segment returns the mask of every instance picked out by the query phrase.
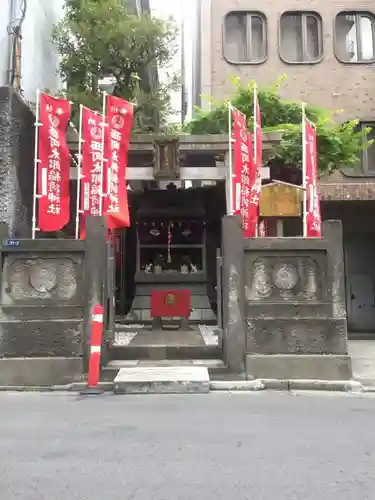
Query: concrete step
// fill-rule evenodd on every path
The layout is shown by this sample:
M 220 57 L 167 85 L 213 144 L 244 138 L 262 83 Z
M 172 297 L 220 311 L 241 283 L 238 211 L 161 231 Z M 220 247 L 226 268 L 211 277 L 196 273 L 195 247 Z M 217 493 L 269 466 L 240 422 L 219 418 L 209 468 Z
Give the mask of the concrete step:
M 144 360 L 111 360 L 102 370 L 100 379 L 104 382 L 110 382 L 114 380 L 120 369 L 124 368 L 143 367 L 174 367 L 178 366 L 191 367 L 193 366 L 204 367 L 208 370 L 210 377 L 215 380 L 225 378 L 227 371 L 223 361 L 219 359 L 175 359 L 153 360 Z
M 133 367 L 121 368 L 114 380 L 114 387 L 113 389 L 115 394 L 142 394 L 146 393 L 161 394 L 171 394 L 184 393 L 199 394 L 208 393 L 210 380 L 208 369 L 203 366 L 137 366 Z
M 108 360 L 159 360 L 172 359 L 176 360 L 185 359 L 221 359 L 222 350 L 220 347 L 203 345 L 198 346 L 194 345 L 190 346 L 186 345 L 156 344 L 154 345 L 135 345 L 121 346 L 111 345 L 108 350 Z

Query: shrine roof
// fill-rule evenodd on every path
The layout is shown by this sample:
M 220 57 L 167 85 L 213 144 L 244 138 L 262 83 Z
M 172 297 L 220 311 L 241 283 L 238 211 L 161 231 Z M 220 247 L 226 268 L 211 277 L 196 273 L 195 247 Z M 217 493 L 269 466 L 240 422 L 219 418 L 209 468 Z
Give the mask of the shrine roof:
M 130 145 L 130 152 L 139 153 L 153 152 L 156 143 L 163 143 L 178 142 L 178 149 L 180 153 L 212 153 L 216 154 L 226 152 L 229 148 L 229 134 L 177 135 L 169 136 L 162 134 L 137 134 L 132 137 Z M 282 132 L 263 132 L 263 151 L 270 151 L 280 143 Z M 70 149 L 74 151 L 78 149 L 78 136 L 74 137 L 70 136 L 69 145 Z

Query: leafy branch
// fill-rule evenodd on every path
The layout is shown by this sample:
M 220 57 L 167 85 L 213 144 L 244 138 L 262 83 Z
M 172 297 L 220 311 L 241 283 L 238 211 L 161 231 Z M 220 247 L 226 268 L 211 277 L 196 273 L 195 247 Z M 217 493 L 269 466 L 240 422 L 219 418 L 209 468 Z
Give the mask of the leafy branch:
M 360 129 L 358 120 L 353 120 L 343 123 L 334 120 L 335 114 L 323 109 L 306 105 L 306 116 L 315 125 L 317 132 L 318 164 L 320 172 L 331 172 L 343 166 L 357 167 L 361 150 L 373 142 L 367 139 L 370 129 Z M 276 164 L 301 167 L 302 159 L 302 132 L 301 128 L 302 114 L 302 108 L 301 103 L 280 99 L 279 88 L 282 82 L 286 77 L 282 76 L 274 85 L 258 89 L 258 95 L 262 117 L 262 127 L 265 132 L 276 131 L 281 132 L 282 139 L 269 158 L 269 164 Z M 192 134 L 217 134 L 228 133 L 228 103 L 223 100 L 219 101 L 208 98 L 211 102 L 211 109 L 198 109 L 192 120 L 184 125 L 183 131 Z M 235 89 L 230 101 L 232 105 L 247 116 L 249 129 L 253 131 L 253 98 L 254 80 L 243 86 L 238 77 L 231 79 Z
M 170 110 L 170 88 L 178 86 L 179 82 L 175 74 L 168 84 L 161 84 L 157 77 L 157 70 L 168 66 L 175 54 L 177 29 L 171 20 L 164 21 L 145 13 L 140 16 L 134 11 L 131 2 L 124 0 L 65 0 L 65 14 L 62 20 L 54 29 L 53 41 L 61 57 L 60 73 L 66 84 L 66 96 L 73 101 L 97 110 L 101 109 L 101 97 L 99 82 L 109 77 L 113 80 L 112 94 L 136 103 L 136 112 L 135 127 L 144 131 L 157 131 L 164 122 Z

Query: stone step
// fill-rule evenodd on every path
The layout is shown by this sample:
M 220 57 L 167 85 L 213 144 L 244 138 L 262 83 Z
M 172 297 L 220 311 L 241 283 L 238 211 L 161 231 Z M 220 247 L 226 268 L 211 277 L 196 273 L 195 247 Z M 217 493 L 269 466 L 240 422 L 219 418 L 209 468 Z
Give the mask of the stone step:
M 118 369 L 139 366 L 167 367 L 182 366 L 202 366 L 208 369 L 225 368 L 224 362 L 220 359 L 166 359 L 162 360 L 113 360 L 108 363 L 107 368 L 113 368 Z
M 172 359 L 176 360 L 185 359 L 220 359 L 222 356 L 222 349 L 217 346 L 210 346 L 204 345 L 198 346 L 162 344 L 156 344 L 154 345 L 135 345 L 119 346 L 111 345 L 108 350 L 108 361 L 117 360 L 159 360 Z
M 210 378 L 216 379 L 224 377 L 227 372 L 224 362 L 220 359 L 174 359 L 152 360 L 144 360 L 140 359 L 136 360 L 111 360 L 101 371 L 101 381 L 106 382 L 113 381 L 121 368 L 130 368 L 142 366 L 153 367 L 161 367 L 165 366 L 168 367 L 183 366 L 187 367 L 192 366 L 202 366 L 207 368 L 210 376 Z
M 125 347 L 129 345 L 146 346 L 152 344 L 163 344 L 187 346 L 185 345 L 197 346 L 201 345 L 216 346 L 221 345 L 220 339 L 221 335 L 220 329 L 215 325 L 205 325 L 201 324 L 197 325 L 190 324 L 188 328 L 184 329 L 180 329 L 176 326 L 166 325 L 162 328 L 153 330 L 150 325 L 134 325 L 127 327 L 124 325 L 117 325 L 116 327 L 112 344 L 117 347 Z
M 121 368 L 114 380 L 114 385 L 113 389 L 115 394 L 143 394 L 147 393 L 160 394 L 175 394 L 182 393 L 201 394 L 209 392 L 210 377 L 207 368 L 203 366 L 137 366 L 133 367 Z

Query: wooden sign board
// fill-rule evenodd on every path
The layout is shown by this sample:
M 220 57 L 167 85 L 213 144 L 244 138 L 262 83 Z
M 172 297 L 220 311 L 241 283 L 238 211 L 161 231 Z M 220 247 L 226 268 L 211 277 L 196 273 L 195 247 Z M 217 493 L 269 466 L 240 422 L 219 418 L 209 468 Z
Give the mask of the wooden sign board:
M 267 217 L 297 217 L 301 215 L 301 208 L 302 192 L 299 188 L 287 185 L 271 183 L 262 187 L 260 197 L 260 216 Z

